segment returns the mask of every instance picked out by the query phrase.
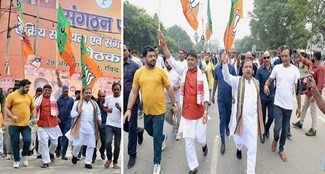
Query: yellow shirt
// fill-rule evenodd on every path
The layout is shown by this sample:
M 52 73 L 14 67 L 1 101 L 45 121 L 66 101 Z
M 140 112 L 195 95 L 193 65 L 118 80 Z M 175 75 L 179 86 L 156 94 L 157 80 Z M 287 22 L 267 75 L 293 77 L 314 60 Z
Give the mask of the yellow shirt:
M 166 105 L 165 100 L 164 87 L 170 86 L 170 83 L 168 77 L 166 73 L 162 68 L 158 67 L 154 67 L 154 68 L 150 70 L 148 69 L 144 66 L 137 70 L 134 76 L 133 85 L 133 86 L 138 87 L 140 88 L 142 97 L 143 106 L 143 110 L 146 115 L 160 115 L 166 112 Z
M 17 122 L 13 122 L 10 118 L 9 125 L 16 126 L 27 126 L 29 122 L 31 114 L 31 112 L 34 108 L 34 101 L 31 95 L 29 94 L 21 94 L 17 91 L 8 95 L 6 102 L 6 105 L 13 115 L 18 117 L 18 121 Z
M 210 61 L 208 65 L 207 66 L 206 62 L 203 63 L 206 64 L 207 70 L 208 83 L 209 89 L 212 89 L 213 88 L 214 80 L 214 67 L 212 63 Z

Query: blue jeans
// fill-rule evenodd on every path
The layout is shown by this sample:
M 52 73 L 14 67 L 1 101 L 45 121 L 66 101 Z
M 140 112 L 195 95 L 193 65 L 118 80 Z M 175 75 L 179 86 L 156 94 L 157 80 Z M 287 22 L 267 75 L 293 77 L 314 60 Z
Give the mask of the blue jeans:
M 226 102 L 224 102 L 218 101 L 219 119 L 220 120 L 219 127 L 220 135 L 221 139 L 221 143 L 224 144 L 225 144 L 225 132 L 226 128 L 228 128 L 230 120 L 231 115 L 232 101 Z
M 65 135 L 70 129 L 71 123 L 67 123 L 65 124 L 59 124 L 59 126 L 63 135 L 60 137 L 59 137 L 58 141 L 58 145 L 56 149 L 56 150 L 61 152 L 59 153 L 63 156 L 65 156 L 67 151 L 69 141 Z
M 23 147 L 22 156 L 28 156 L 30 144 L 31 144 L 31 128 L 28 126 L 13 126 L 9 125 L 8 129 L 10 137 L 12 148 L 14 156 L 14 161 L 19 162 L 20 160 L 19 148 L 20 140 L 20 132 L 22 135 Z
M 106 132 L 106 128 L 107 126 L 103 124 L 101 126 L 100 124 L 99 131 L 100 141 L 102 142 L 100 148 L 99 147 L 99 152 L 102 154 L 104 154 L 105 150 L 105 145 L 104 141 L 105 143 L 107 138 Z
M 110 160 L 112 159 L 112 145 L 111 147 L 113 137 L 114 135 L 114 153 L 113 164 L 117 164 L 120 151 L 121 133 L 121 128 L 116 127 L 108 125 L 106 125 L 106 133 L 107 137 L 105 145 L 106 145 L 106 151 L 107 159 Z
M 163 131 L 164 122 L 165 116 L 165 112 L 164 114 L 158 115 L 148 115 L 144 114 L 144 128 L 151 137 L 153 137 L 154 153 L 154 164 L 160 164 L 161 160 L 162 144 L 163 138 L 164 140 Z
M 280 138 L 279 151 L 280 152 L 282 152 L 284 150 L 284 146 L 286 141 L 287 133 L 288 129 L 289 129 L 292 110 L 288 110 L 280 107 L 276 105 L 274 105 L 275 126 L 274 129 L 274 139 L 277 143 L 279 139 Z M 280 130 L 281 132 L 281 138 L 280 136 L 279 138 Z M 282 129 L 282 132 L 281 130 Z
M 262 105 L 263 118 L 263 122 L 265 127 L 265 133 L 268 132 L 269 132 L 270 127 L 274 119 L 274 98 L 270 99 L 269 99 L 265 101 L 263 100 L 261 101 Z M 266 121 L 266 110 L 267 108 L 268 118 L 266 123 Z

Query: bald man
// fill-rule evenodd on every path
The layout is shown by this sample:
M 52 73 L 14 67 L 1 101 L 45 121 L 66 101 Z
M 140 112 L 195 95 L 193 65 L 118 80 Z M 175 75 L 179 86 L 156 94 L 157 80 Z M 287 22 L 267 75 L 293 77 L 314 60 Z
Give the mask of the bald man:
M 245 55 L 245 59 L 249 59 L 253 62 L 253 58 L 254 59 L 251 52 L 249 50 Z M 257 70 L 257 66 L 253 63 L 253 77 L 255 77 Z M 244 66 L 241 66 L 239 70 L 238 75 L 241 76 L 243 75 L 242 68 Z M 242 65 L 244 62 L 246 61 L 242 61 Z
M 106 91 L 104 90 L 99 90 L 97 96 L 99 98 L 95 99 L 95 100 L 99 107 L 100 108 L 102 121 L 101 125 L 99 127 L 100 141 L 102 142 L 100 147 L 99 149 L 101 156 L 102 160 L 105 160 L 105 146 L 106 138 L 105 129 L 107 117 L 107 113 L 104 109 L 104 105 L 106 96 Z M 96 149 L 95 149 L 93 157 L 93 159 L 96 158 Z
M 264 128 L 265 126 L 265 131 L 261 139 L 260 138 L 261 143 L 265 143 L 265 138 L 269 138 L 269 130 L 272 123 L 274 119 L 274 95 L 275 87 L 274 83 L 270 83 L 268 87 L 270 91 L 270 95 L 266 95 L 263 90 L 260 90 L 260 94 L 262 106 L 263 118 Z M 273 69 L 273 65 L 271 63 L 271 58 L 270 54 L 267 50 L 263 55 L 263 65 L 260 66 L 257 71 L 255 77 L 260 83 L 260 89 L 264 88 L 265 83 L 269 77 Z M 266 108 L 268 112 L 268 118 L 267 122 L 265 122 L 266 120 Z

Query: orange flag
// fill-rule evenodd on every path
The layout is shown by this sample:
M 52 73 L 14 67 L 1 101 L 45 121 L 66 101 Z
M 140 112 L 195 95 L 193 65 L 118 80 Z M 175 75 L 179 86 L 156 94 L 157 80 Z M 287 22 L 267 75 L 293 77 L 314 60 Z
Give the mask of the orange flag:
M 24 23 L 22 19 L 22 10 L 20 1 L 18 0 L 17 3 L 16 8 L 17 20 L 16 29 L 15 29 L 17 34 L 20 36 L 21 42 L 22 47 L 23 51 L 24 62 L 27 62 L 27 59 L 29 55 L 33 54 L 34 50 L 29 38 L 29 37 L 25 29 L 25 27 Z
M 208 7 L 207 12 L 208 22 L 206 28 L 206 40 L 204 41 L 208 42 L 212 34 L 212 21 L 211 17 L 210 4 L 210 0 L 208 0 L 208 4 L 207 9 Z
M 237 29 L 238 22 L 239 22 L 242 17 L 243 19 L 243 1 L 241 0 L 231 0 L 231 7 L 229 20 L 224 35 L 224 41 L 225 51 L 227 52 L 231 51 L 231 47 L 234 41 Z
M 101 77 L 103 74 L 100 70 L 98 66 L 96 64 L 90 57 L 85 46 L 84 41 L 84 37 L 82 37 L 80 45 L 81 49 L 81 63 L 82 81 L 82 86 L 84 87 L 88 86 L 89 88 L 93 89 L 93 87 L 97 78 Z
M 184 13 L 185 17 L 192 28 L 196 31 L 198 27 L 198 24 L 197 17 L 199 9 L 199 5 L 200 1 L 198 0 L 180 0 L 182 5 L 183 11 L 183 15 Z

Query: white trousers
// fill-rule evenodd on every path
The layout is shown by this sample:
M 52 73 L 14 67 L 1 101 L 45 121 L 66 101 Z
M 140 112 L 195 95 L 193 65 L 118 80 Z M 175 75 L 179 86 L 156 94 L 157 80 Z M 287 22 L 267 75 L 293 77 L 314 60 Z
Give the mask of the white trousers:
M 255 148 L 248 148 L 247 155 L 247 174 L 255 174 L 256 158 L 257 147 Z M 236 144 L 236 146 L 238 150 L 242 150 L 243 145 L 239 144 Z
M 197 158 L 196 150 L 195 145 L 195 139 L 191 138 L 185 138 L 186 150 L 186 154 L 188 165 L 191 171 L 192 170 L 193 170 L 199 166 L 199 164 Z M 199 144 L 203 147 L 206 145 L 205 136 L 204 138 L 198 139 L 197 140 Z
M 92 163 L 92 159 L 94 151 L 94 148 L 92 147 L 88 147 L 88 145 L 86 151 L 85 164 L 90 164 Z M 74 157 L 77 157 L 79 153 L 81 146 L 73 146 L 73 150 L 72 153 Z
M 0 154 L 3 154 L 3 132 L 1 126 L 0 129 Z
M 33 150 L 35 148 L 36 144 L 36 140 L 37 132 L 36 131 L 32 131 L 31 134 L 31 139 L 32 137 L 30 146 L 29 150 Z
M 318 129 L 316 129 L 317 119 L 317 106 L 316 101 L 312 102 L 311 104 L 310 100 L 311 99 L 306 96 L 305 96 L 304 103 L 302 107 L 302 113 L 300 119 L 300 123 L 303 124 L 304 122 L 304 120 L 306 116 L 307 111 L 310 105 L 310 112 L 312 120 L 312 128 L 316 130 Z
M 52 139 L 48 137 L 46 137 L 39 140 L 39 142 L 40 152 L 42 156 L 42 159 L 43 163 L 49 163 L 51 162 L 49 154 L 54 154 L 56 148 L 58 143 L 58 139 Z M 48 142 L 50 139 L 50 146 L 49 148 Z

